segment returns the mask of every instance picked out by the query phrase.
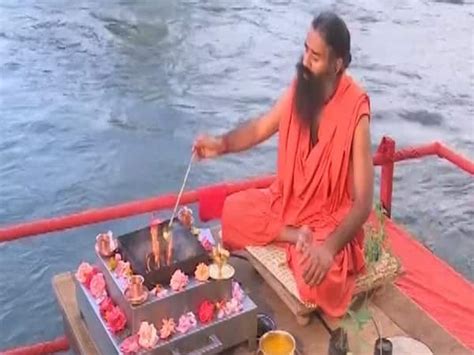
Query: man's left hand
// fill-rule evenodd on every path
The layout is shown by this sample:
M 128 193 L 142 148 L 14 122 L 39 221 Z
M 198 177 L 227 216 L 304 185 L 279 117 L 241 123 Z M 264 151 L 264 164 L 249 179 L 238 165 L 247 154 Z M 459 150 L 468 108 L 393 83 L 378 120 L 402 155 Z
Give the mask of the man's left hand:
M 312 286 L 320 284 L 329 270 L 333 262 L 333 257 L 329 250 L 323 245 L 311 245 L 303 251 L 301 256 L 300 263 L 305 266 L 303 273 L 303 278 L 305 282 L 310 286 Z

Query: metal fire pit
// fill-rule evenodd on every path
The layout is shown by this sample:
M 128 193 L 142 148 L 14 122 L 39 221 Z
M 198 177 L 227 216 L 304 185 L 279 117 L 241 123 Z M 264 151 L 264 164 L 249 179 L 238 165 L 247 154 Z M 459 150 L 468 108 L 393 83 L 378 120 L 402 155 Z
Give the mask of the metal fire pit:
M 142 321 L 146 321 L 154 324 L 158 330 L 161 326 L 161 319 L 171 317 L 176 319 L 185 312 L 190 311 L 196 313 L 199 304 L 206 299 L 214 302 L 224 299 L 229 300 L 232 296 L 232 280 L 228 280 L 210 281 L 205 283 L 201 283 L 190 277 L 190 281 L 185 290 L 178 292 L 174 292 L 170 290 L 166 296 L 158 298 L 157 296 L 150 294 L 145 302 L 139 305 L 131 305 L 124 295 L 124 291 L 123 287 L 115 275 L 109 270 L 106 260 L 97 254 L 99 263 L 98 265 L 102 272 L 106 282 L 108 294 L 123 311 L 127 318 L 128 325 L 133 333 L 137 332 Z M 193 273 L 187 275 L 193 275 Z
M 204 355 L 221 353 L 230 348 L 244 342 L 248 343 L 249 348 L 252 352 L 256 347 L 257 325 L 257 307 L 247 295 L 243 303 L 243 308 L 241 312 L 210 323 L 205 325 L 201 325 L 185 334 L 176 334 L 168 341 L 160 340 L 156 347 L 149 351 L 140 352 L 140 354 L 184 355 L 189 354 Z M 76 296 L 79 309 L 87 327 L 100 353 L 109 355 L 120 354 L 120 344 L 127 336 L 131 335 L 131 329 L 127 329 L 123 334 L 115 335 L 110 332 L 101 316 L 98 304 L 89 294 L 88 290 L 76 280 Z M 150 314 L 140 313 L 153 323 L 158 330 L 162 327 L 160 323 L 163 315 L 167 318 L 173 316 L 177 322 L 177 314 L 182 314 L 189 310 L 196 311 L 190 307 L 195 301 L 191 300 L 190 305 L 182 300 L 192 298 L 204 287 L 215 287 L 217 282 L 209 282 L 208 284 L 192 285 L 189 291 L 182 291 L 183 295 L 177 294 L 171 294 L 168 298 L 148 302 L 140 306 Z M 131 307 L 133 317 L 137 316 L 135 307 Z M 126 321 L 130 321 L 128 313 Z M 120 305 L 117 299 L 113 299 Z
M 150 227 L 144 228 L 117 238 L 119 249 L 122 259 L 129 262 L 134 274 L 143 275 L 145 286 L 150 290 L 159 283 L 168 289 L 168 293 L 161 297 L 148 292 L 148 298 L 138 305 L 132 305 L 124 295 L 125 282 L 114 274 L 109 268 L 109 260 L 115 256 L 103 257 L 96 250 L 99 267 L 105 279 L 108 294 L 124 313 L 127 319 L 127 329 L 116 336 L 110 332 L 100 314 L 99 306 L 84 286 L 76 280 L 76 295 L 79 309 L 93 339 L 102 354 L 119 354 L 120 343 L 128 336 L 138 332 L 141 322 L 145 321 L 153 324 L 157 330 L 161 329 L 163 319 L 173 318 L 177 322 L 180 316 L 188 312 L 197 313 L 199 305 L 205 300 L 213 302 L 230 300 L 232 296 L 232 280 L 210 280 L 206 282 L 199 282 L 193 278 L 196 267 L 200 262 L 209 263 L 210 258 L 196 236 L 178 221 L 172 225 L 174 251 L 171 265 L 166 265 L 150 272 L 146 270 L 146 258 L 152 251 Z M 247 295 L 243 302 L 243 308 L 241 312 L 215 320 L 207 324 L 199 324 L 196 328 L 185 334 L 176 334 L 168 341 L 160 340 L 155 348 L 150 351 L 139 353 L 154 354 L 215 354 L 248 340 L 251 349 L 255 348 L 257 332 L 257 307 Z M 172 291 L 169 287 L 169 280 L 176 269 L 183 271 L 189 278 L 189 282 L 185 289 L 179 292 Z M 163 229 L 167 227 L 169 221 L 164 221 L 158 227 L 158 237 L 163 239 Z
M 172 274 L 178 269 L 189 275 L 193 275 L 197 265 L 202 262 L 209 263 L 210 259 L 209 255 L 195 236 L 191 233 L 190 229 L 182 225 L 177 218 L 175 219 L 171 228 L 173 237 L 173 249 L 171 265 L 164 265 L 157 269 L 151 271 L 147 271 L 146 264 L 147 256 L 151 254 L 152 250 L 150 227 L 146 227 L 138 230 L 118 237 L 119 249 L 122 256 L 125 260 L 130 262 L 130 265 L 135 274 L 143 275 L 146 286 L 151 289 L 158 284 L 169 284 Z M 169 225 L 169 220 L 161 222 L 158 226 L 158 237 L 161 244 L 164 244 L 163 231 Z

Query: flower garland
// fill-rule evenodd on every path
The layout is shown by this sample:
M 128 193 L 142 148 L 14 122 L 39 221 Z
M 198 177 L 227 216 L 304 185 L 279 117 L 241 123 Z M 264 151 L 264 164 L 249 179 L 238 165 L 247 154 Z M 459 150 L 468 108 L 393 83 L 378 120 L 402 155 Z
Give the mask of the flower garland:
M 121 309 L 117 306 L 109 296 L 107 291 L 105 278 L 103 274 L 97 266 L 93 266 L 86 262 L 82 262 L 76 271 L 75 276 L 80 283 L 88 290 L 99 306 L 99 311 L 101 316 L 104 320 L 112 333 L 116 334 L 125 329 L 127 322 L 125 315 Z M 198 323 L 192 311 L 180 317 L 178 325 L 175 324 L 173 319 L 163 320 L 163 326 L 160 332 L 160 337 L 163 339 L 170 337 L 176 330 L 183 334 Z M 108 266 L 118 279 L 122 290 L 125 291 L 131 275 L 133 274 L 129 262 L 123 261 L 121 255 L 117 253 L 109 259 Z M 172 276 L 170 283 L 170 287 L 174 292 L 179 292 L 185 289 L 189 282 L 188 276 L 178 269 Z M 215 305 L 208 301 L 201 304 L 198 311 L 200 322 L 204 324 L 211 321 L 214 316 Z M 202 263 L 197 266 L 195 273 L 196 279 L 201 282 L 205 282 L 209 277 L 209 273 L 208 266 Z M 158 297 L 163 297 L 169 293 L 167 289 L 158 285 L 150 292 Z M 134 343 L 129 339 L 126 345 L 134 347 Z
M 78 268 L 75 275 L 76 279 L 88 290 L 99 306 L 99 311 L 101 316 L 104 320 L 108 328 L 112 333 L 116 334 L 125 329 L 127 322 L 125 315 L 122 310 L 118 307 L 108 295 L 104 276 L 97 267 L 93 266 L 86 262 L 82 262 Z
M 232 297 L 229 301 L 224 300 L 213 302 L 209 300 L 205 300 L 199 304 L 197 311 L 198 317 L 192 312 L 188 312 L 180 316 L 177 326 L 173 318 L 162 319 L 162 327 L 158 331 L 153 324 L 146 322 L 142 322 L 138 332 L 126 338 L 120 345 L 120 350 L 125 354 L 134 354 L 144 350 L 149 350 L 158 345 L 161 338 L 164 341 L 170 339 L 175 333 L 184 334 L 197 327 L 198 322 L 203 325 L 209 324 L 217 317 L 218 319 L 238 313 L 243 309 L 243 302 L 245 295 L 239 284 L 233 280 L 232 287 Z

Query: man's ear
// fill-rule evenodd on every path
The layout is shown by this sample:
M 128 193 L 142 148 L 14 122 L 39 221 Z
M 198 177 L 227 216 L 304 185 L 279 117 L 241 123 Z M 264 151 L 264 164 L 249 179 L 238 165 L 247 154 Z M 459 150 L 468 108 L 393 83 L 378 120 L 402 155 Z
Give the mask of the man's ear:
M 342 58 L 338 58 L 337 57 L 335 65 L 337 67 L 335 68 L 336 74 L 340 74 L 342 72 L 343 68 L 343 62 Z

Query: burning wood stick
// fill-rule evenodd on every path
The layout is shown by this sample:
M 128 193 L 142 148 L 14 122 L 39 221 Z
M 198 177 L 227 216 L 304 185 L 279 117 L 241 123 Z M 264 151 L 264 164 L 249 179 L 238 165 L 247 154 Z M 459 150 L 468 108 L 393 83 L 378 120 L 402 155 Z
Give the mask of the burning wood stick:
M 167 226 L 164 226 L 163 235 L 163 237 L 167 243 L 166 261 L 167 265 L 171 265 L 172 260 L 173 248 L 173 238 L 171 230 L 171 227 Z
M 160 267 L 160 246 L 158 238 L 158 225 L 156 224 L 152 224 L 150 228 L 152 251 L 154 258 L 155 265 L 156 267 Z
M 173 257 L 173 239 L 171 235 L 168 242 L 167 257 L 167 264 L 168 266 L 171 265 Z

